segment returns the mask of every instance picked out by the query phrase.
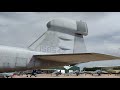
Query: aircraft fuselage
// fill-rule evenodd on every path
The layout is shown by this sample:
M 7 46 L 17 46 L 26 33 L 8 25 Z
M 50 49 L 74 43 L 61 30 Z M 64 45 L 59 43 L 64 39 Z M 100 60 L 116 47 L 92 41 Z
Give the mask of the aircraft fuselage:
M 29 65 L 31 60 L 32 60 L 33 55 L 43 55 L 43 53 L 41 52 L 32 51 L 27 49 L 21 48 L 12 47 L 4 46 L 0 46 L 0 72 L 8 71 L 12 71 L 20 69 L 24 69 L 23 70 L 30 67 L 33 67 Z

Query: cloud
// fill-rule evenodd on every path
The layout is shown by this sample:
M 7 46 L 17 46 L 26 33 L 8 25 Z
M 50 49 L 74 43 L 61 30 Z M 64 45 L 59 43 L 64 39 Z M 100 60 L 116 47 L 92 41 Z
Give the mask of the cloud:
M 53 19 L 56 18 L 67 18 L 75 20 L 82 20 L 86 22 L 88 27 L 88 36 L 85 36 L 85 43 L 87 47 L 87 51 L 89 52 L 108 53 L 108 54 L 110 53 L 116 55 L 120 51 L 115 49 L 115 48 L 119 48 L 120 42 L 119 43 L 120 37 L 120 17 L 120 13 L 118 12 L 0 12 L 0 44 L 3 45 L 19 47 L 23 47 L 25 48 L 28 46 L 41 35 L 47 30 L 47 29 L 46 25 L 48 21 Z
M 106 61 L 96 61 L 84 63 L 78 64 L 77 67 L 78 65 L 81 69 L 85 67 L 107 67 L 116 66 L 120 66 L 120 60 L 110 60 Z
M 47 30 L 46 23 L 50 20 L 54 19 L 55 18 L 59 18 L 61 17 L 68 18 L 76 20 L 81 20 L 86 21 L 88 25 L 89 35 L 85 37 L 86 44 L 89 49 L 89 47 L 94 50 L 94 48 L 92 48 L 93 44 L 99 45 L 96 43 L 103 44 L 103 40 L 108 37 L 108 39 L 110 35 L 109 34 L 114 32 L 117 31 L 119 31 L 118 29 L 116 30 L 115 25 L 116 25 L 115 21 L 119 22 L 118 21 L 118 19 L 116 17 L 120 16 L 115 14 L 116 13 L 98 12 L 36 12 L 1 12 L 0 15 L 0 29 L 1 27 L 0 34 L 1 35 L 0 38 L 1 42 L 0 43 L 2 44 L 14 46 L 24 47 L 28 46 L 25 43 L 29 44 L 30 43 L 31 43 L 40 35 Z M 116 26 L 119 28 L 119 25 Z M 104 35 L 107 33 L 108 35 Z M 113 31 L 113 29 L 115 30 L 116 31 Z M 22 34 L 22 39 L 21 37 Z M 22 45 L 23 42 L 24 44 Z M 101 47 L 103 46 L 102 44 Z M 111 24 L 113 25 L 110 25 Z M 16 43 L 18 44 L 15 44 Z
M 1 40 L 0 44 L 5 45 L 15 46 L 20 47 L 26 47 L 28 46 L 26 45 L 31 43 L 41 35 L 47 30 L 46 23 L 50 20 L 54 19 L 55 18 L 59 18 L 63 17 L 64 18 L 68 18 L 76 20 L 86 20 L 90 21 L 93 20 L 97 20 L 107 15 L 107 13 L 101 12 L 102 13 L 98 13 L 92 12 L 94 13 L 84 12 L 0 12 L 0 42 Z M 28 44 L 25 44 L 26 43 Z

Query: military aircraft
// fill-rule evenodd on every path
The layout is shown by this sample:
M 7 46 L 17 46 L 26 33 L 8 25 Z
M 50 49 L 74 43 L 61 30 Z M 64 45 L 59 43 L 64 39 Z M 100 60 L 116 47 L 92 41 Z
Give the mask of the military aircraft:
M 107 60 L 120 59 L 120 57 L 109 55 L 97 53 L 86 53 L 86 47 L 85 45 L 83 36 L 87 36 L 88 34 L 88 30 L 87 25 L 85 22 L 81 21 L 77 21 L 68 19 L 58 18 L 59 19 L 54 19 L 48 22 L 47 25 L 48 30 L 42 35 L 32 43 L 32 44 L 25 48 L 12 47 L 8 46 L 0 46 L 0 72 L 10 72 L 26 70 L 49 68 L 49 67 L 62 66 L 68 65 L 81 63 L 91 61 Z M 69 42 L 73 42 L 73 47 L 68 47 L 69 45 L 65 43 Z M 64 45 L 60 44 L 63 43 L 66 45 Z M 70 36 L 74 38 L 67 37 Z M 70 54 L 69 51 L 72 51 Z M 60 48 L 61 47 L 63 48 Z
M 0 77 L 5 78 L 10 78 L 8 77 L 13 78 L 14 76 L 15 75 L 17 74 L 15 72 L 11 72 L 7 73 L 9 72 L 3 72 L 5 73 L 0 73 Z

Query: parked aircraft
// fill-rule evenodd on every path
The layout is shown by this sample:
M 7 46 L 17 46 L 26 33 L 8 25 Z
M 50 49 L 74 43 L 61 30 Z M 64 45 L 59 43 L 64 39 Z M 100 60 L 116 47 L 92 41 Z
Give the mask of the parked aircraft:
M 56 76 L 63 74 L 61 72 L 61 70 L 57 70 L 55 71 L 51 74 L 56 74 Z
M 15 72 L 8 72 L 10 73 L 4 72 L 6 73 L 0 73 L 0 77 L 5 78 L 10 78 L 8 77 L 12 78 L 13 78 L 13 77 L 15 74 Z
M 85 45 L 83 36 L 87 36 L 88 35 L 88 31 L 86 23 L 81 21 L 77 21 L 66 19 L 53 19 L 47 23 L 47 26 L 48 30 L 41 36 L 36 40 L 29 46 L 26 48 L 21 48 L 6 46 L 0 46 L 0 72 L 10 72 L 26 70 L 38 69 L 43 68 L 47 68 L 51 67 L 68 65 L 82 63 L 80 62 L 96 61 L 101 60 L 105 60 L 120 59 L 120 57 L 96 53 L 86 53 L 86 47 Z M 65 43 L 70 41 L 74 42 L 73 47 L 74 48 L 65 47 L 69 45 L 66 45 L 66 44 L 63 46 L 60 45 L 60 41 Z M 74 37 L 74 39 L 70 39 L 69 37 L 62 37 L 68 35 Z M 63 51 L 58 47 L 60 47 L 64 48 L 64 52 L 60 52 Z M 69 51 L 70 50 L 73 52 L 71 53 L 66 53 L 65 51 Z
M 97 74 L 99 76 L 102 74 L 108 74 L 108 72 L 106 71 L 101 70 L 98 70 L 94 71 L 89 71 L 89 74 L 93 74 L 91 75 Z

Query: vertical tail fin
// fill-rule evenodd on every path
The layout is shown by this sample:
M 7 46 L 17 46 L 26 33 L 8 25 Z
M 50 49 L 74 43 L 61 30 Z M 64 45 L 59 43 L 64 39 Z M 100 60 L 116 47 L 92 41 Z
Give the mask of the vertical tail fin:
M 86 51 L 86 47 L 84 41 L 83 35 L 75 35 L 74 42 L 74 46 L 73 53 L 85 53 Z
M 76 22 L 77 26 L 77 30 L 78 32 L 81 31 L 85 33 L 78 34 L 80 33 L 75 33 L 74 44 L 73 54 L 74 53 L 85 53 L 86 51 L 86 47 L 84 41 L 83 35 L 87 35 L 88 34 L 88 30 L 87 25 L 86 23 L 81 21 L 78 21 Z
M 47 23 L 48 30 L 41 36 L 31 44 L 28 48 L 32 50 L 44 52 L 49 53 L 81 53 L 86 52 L 86 49 L 83 36 L 84 34 L 85 36 L 89 33 L 88 32 L 87 28 L 86 23 L 85 23 L 81 21 L 77 21 L 77 22 L 73 20 L 65 19 L 55 19 Z

